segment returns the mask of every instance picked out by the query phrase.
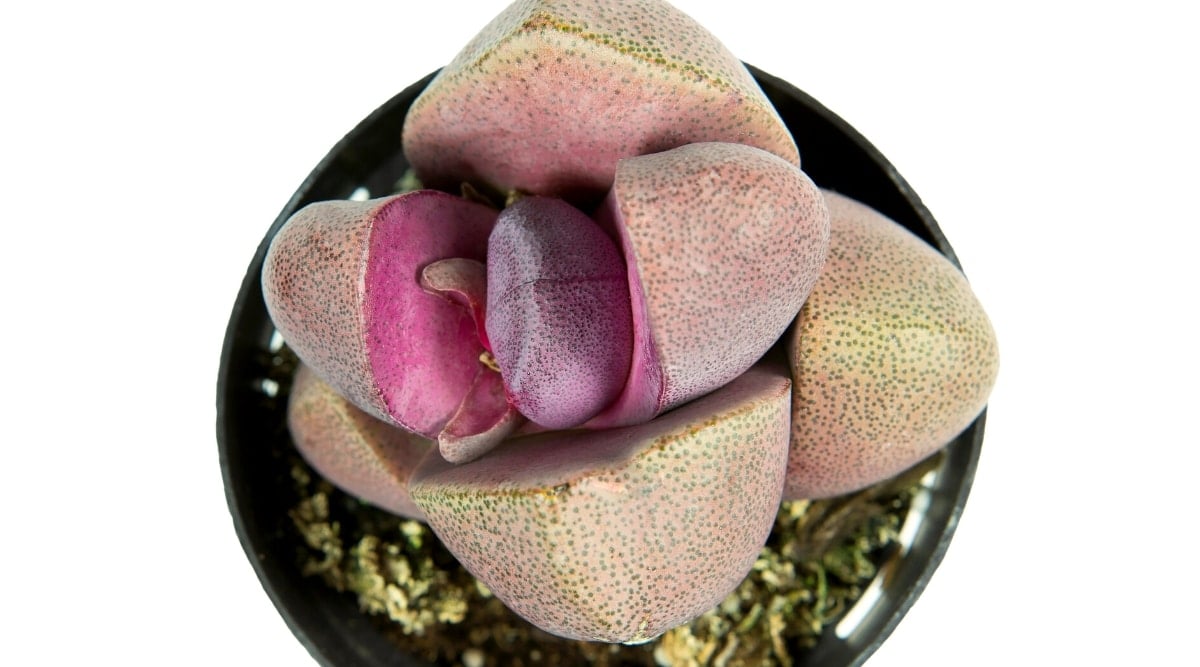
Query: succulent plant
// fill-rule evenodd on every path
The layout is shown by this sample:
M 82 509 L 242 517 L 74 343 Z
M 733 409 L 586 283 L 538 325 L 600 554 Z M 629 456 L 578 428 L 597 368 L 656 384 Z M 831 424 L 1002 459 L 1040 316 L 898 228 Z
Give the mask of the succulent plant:
M 501 13 L 436 77 L 410 110 L 399 144 L 426 189 L 365 201 L 327 201 L 309 205 L 289 219 L 269 246 L 261 280 L 271 319 L 302 361 L 289 402 L 289 426 L 300 453 L 332 483 L 391 512 L 425 521 L 467 569 L 511 608 L 544 630 L 566 637 L 609 642 L 644 642 L 718 604 L 749 573 L 783 499 L 848 492 L 897 473 L 944 445 L 981 410 L 995 375 L 995 335 L 957 268 L 877 213 L 819 188 L 802 170 L 792 138 L 745 68 L 714 37 L 665 2 L 520 0 Z M 503 196 L 504 207 L 482 204 L 489 194 Z M 887 377 L 875 364 L 889 352 Z

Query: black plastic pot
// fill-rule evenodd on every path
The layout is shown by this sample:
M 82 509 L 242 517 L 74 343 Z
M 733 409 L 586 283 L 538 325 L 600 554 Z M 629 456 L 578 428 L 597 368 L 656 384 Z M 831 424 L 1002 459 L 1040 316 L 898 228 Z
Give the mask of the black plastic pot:
M 346 198 L 362 186 L 375 196 L 386 195 L 407 167 L 398 143 L 407 108 L 430 80 L 432 74 L 392 98 L 364 120 L 330 151 L 295 193 L 265 235 L 249 267 L 231 315 L 224 344 L 218 380 L 218 441 L 227 501 L 240 540 L 268 595 L 299 640 L 321 664 L 338 667 L 423 664 L 401 653 L 357 607 L 352 596 L 335 593 L 318 579 L 303 577 L 296 563 L 297 538 L 289 523 L 287 494 L 271 492 L 290 486 L 288 462 L 278 453 L 291 447 L 284 423 L 284 399 L 263 388 L 269 373 L 272 326 L 265 308 L 258 278 L 269 241 L 292 212 L 313 201 Z M 942 559 L 967 498 L 982 445 L 983 415 L 951 444 L 927 497 L 912 510 L 923 514 L 910 548 L 892 564 L 879 596 L 859 602 L 870 607 L 845 638 L 829 630 L 815 649 L 804 652 L 797 664 L 826 667 L 860 665 L 879 647 L 917 598 Z M 750 68 L 793 133 L 807 174 L 821 187 L 833 189 L 872 206 L 912 230 L 957 263 L 953 251 L 920 199 L 886 159 L 850 126 L 806 94 L 778 78 Z

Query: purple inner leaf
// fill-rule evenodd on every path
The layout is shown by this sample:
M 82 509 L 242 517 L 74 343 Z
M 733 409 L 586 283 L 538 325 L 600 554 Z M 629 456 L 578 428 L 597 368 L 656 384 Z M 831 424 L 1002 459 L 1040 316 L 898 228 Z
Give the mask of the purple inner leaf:
M 501 212 L 489 241 L 487 274 L 488 278 L 487 334 L 513 404 L 532 421 L 548 428 L 569 428 L 583 423 L 611 403 L 621 390 L 629 374 L 632 345 L 632 315 L 624 260 L 612 240 L 583 213 L 561 200 L 528 196 Z

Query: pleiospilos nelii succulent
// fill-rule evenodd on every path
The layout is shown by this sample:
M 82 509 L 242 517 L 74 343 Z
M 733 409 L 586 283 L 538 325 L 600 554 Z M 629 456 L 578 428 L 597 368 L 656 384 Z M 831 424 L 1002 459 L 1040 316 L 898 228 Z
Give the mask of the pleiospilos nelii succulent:
M 367 201 L 317 202 L 297 212 L 274 237 L 264 263 L 262 287 L 271 318 L 301 360 L 289 409 L 289 426 L 301 454 L 333 484 L 395 513 L 424 520 L 466 567 L 516 612 L 550 633 L 587 640 L 640 643 L 705 612 L 736 587 L 753 565 L 783 498 L 848 492 L 895 474 L 948 442 L 980 412 L 996 373 L 995 336 L 960 273 L 945 259 L 878 213 L 818 188 L 801 170 L 793 139 L 746 69 L 707 32 L 663 1 L 558 3 L 522 0 L 505 9 L 429 86 L 409 111 L 402 139 L 405 156 L 429 188 Z M 487 206 L 478 192 L 505 195 L 506 207 Z

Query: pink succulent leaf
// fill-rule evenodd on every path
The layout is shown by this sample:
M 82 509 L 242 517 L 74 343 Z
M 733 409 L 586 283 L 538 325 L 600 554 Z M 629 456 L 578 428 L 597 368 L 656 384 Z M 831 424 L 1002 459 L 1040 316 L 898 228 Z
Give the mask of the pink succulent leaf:
M 490 368 L 481 365 L 475 381 L 459 408 L 438 436 L 439 450 L 443 458 L 452 463 L 464 463 L 475 459 L 497 446 L 525 421 L 509 401 L 499 374 Z
M 493 209 L 440 192 L 424 190 L 368 201 L 332 201 L 313 203 L 294 214 L 273 239 L 264 263 L 262 282 L 268 312 L 290 346 L 313 371 L 361 409 L 386 421 L 431 438 L 436 437 L 461 404 L 478 371 L 482 348 L 477 325 L 467 309 L 445 297 L 427 292 L 419 282 L 422 267 L 449 256 L 481 261 L 497 214 Z
M 301 456 L 322 476 L 347 493 L 395 514 L 424 521 L 425 513 L 412 501 L 408 487 L 409 477 L 426 455 L 434 449 L 432 441 L 377 419 L 357 408 L 316 376 L 309 367 L 301 364 L 295 374 L 287 406 L 287 422 L 292 439 Z
M 727 141 L 759 146 L 798 166 L 801 162 L 791 134 L 745 66 L 712 33 L 669 3 L 661 0 L 524 0 L 512 3 L 492 21 L 439 73 L 409 110 L 402 133 L 403 150 L 423 182 L 440 189 L 456 188 L 462 180 L 484 183 L 502 192 L 512 190 L 594 204 L 610 188 L 618 160 L 698 142 Z
M 660 153 L 624 159 L 618 164 L 614 186 L 595 216 L 601 227 L 617 238 L 627 266 L 634 341 L 631 373 L 620 397 L 586 426 L 599 428 L 640 423 L 724 385 L 753 365 L 782 335 L 804 303 L 824 263 L 829 241 L 828 211 L 817 187 L 799 168 L 777 156 L 752 146 L 726 143 L 695 143 Z
M 785 493 L 787 499 L 824 498 L 853 492 L 895 475 L 937 451 L 973 422 L 983 409 L 998 375 L 999 355 L 996 332 L 966 278 L 950 260 L 895 221 L 863 203 L 826 190 L 832 237 L 828 261 L 786 341 L 794 383 L 792 441 Z
M 451 258 L 433 262 L 422 269 L 420 283 L 427 291 L 441 295 L 465 308 L 471 315 L 475 323 L 482 346 L 490 352 L 491 347 L 487 337 L 485 325 L 486 291 L 487 287 L 486 266 L 481 262 L 464 258 Z
M 606 407 L 620 392 L 630 371 L 632 318 L 624 263 L 612 240 L 583 213 L 562 200 L 527 196 L 501 212 L 489 241 L 487 275 L 488 279 L 487 334 L 513 405 L 532 421 L 548 428 L 576 427 Z
M 607 430 L 551 432 L 513 439 L 472 462 L 453 466 L 432 453 L 413 475 L 409 489 L 438 537 L 470 572 L 486 584 L 506 605 L 538 627 L 557 635 L 590 641 L 643 642 L 712 608 L 742 581 L 758 557 L 779 508 L 788 445 L 791 384 L 784 368 L 760 364 L 724 387 L 643 424 Z

